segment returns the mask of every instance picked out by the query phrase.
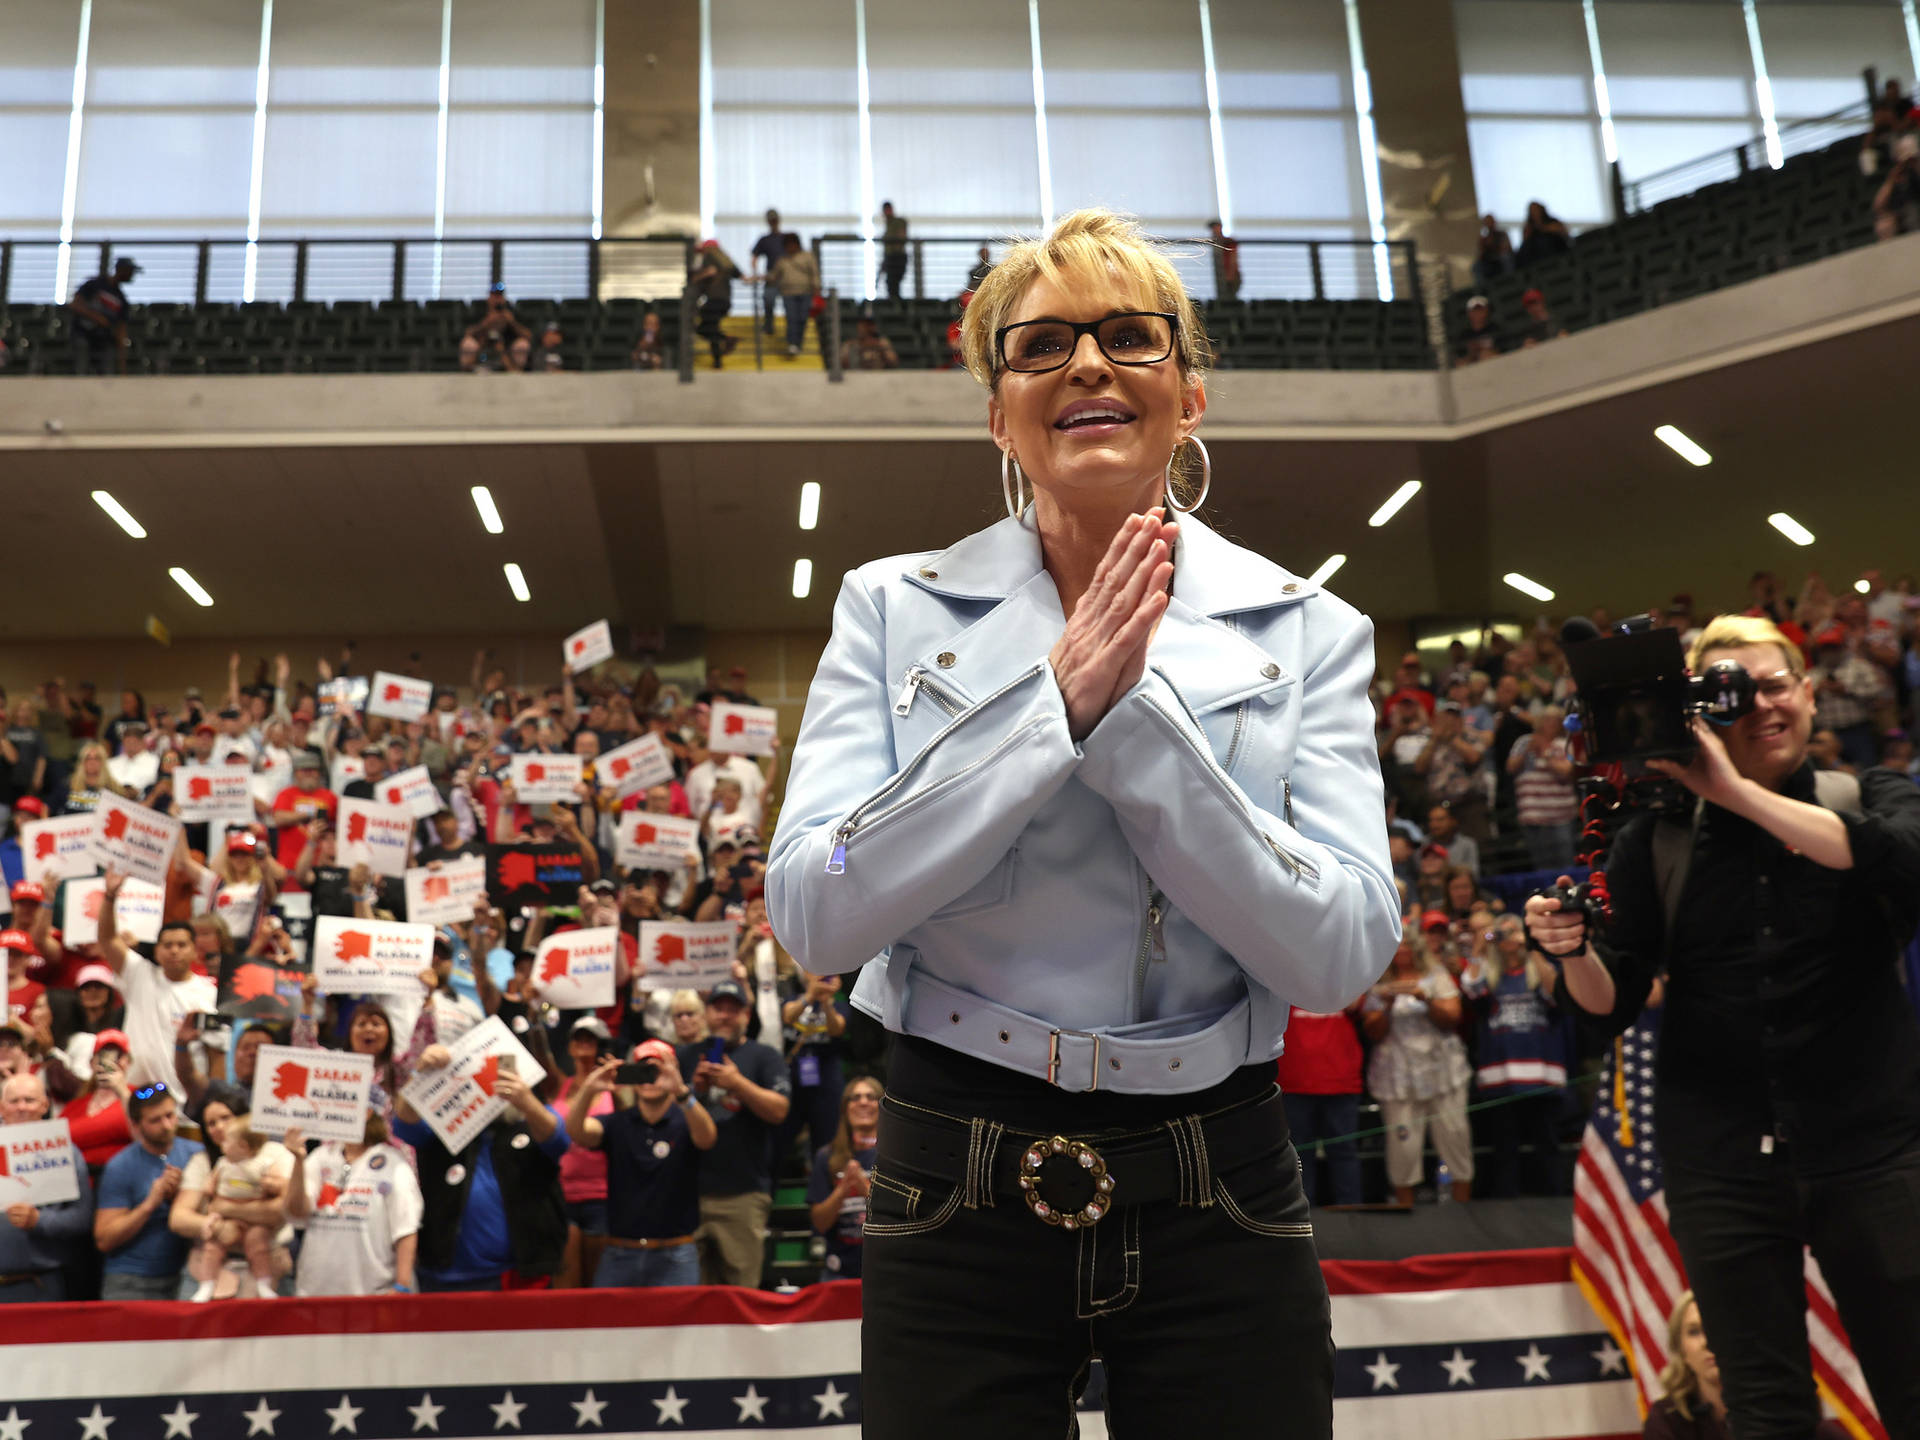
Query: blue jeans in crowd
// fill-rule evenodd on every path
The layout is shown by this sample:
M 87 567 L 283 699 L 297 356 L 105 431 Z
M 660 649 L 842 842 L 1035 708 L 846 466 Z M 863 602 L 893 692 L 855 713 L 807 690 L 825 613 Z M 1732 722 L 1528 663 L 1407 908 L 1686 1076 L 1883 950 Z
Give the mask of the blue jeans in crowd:
M 594 1288 L 688 1286 L 698 1285 L 701 1279 L 698 1249 L 693 1242 L 656 1250 L 627 1249 L 611 1242 L 604 1251 L 593 1280 Z
M 1555 825 L 1525 825 L 1521 827 L 1529 851 L 1530 863 L 1534 869 L 1565 869 L 1575 864 L 1575 826 L 1571 823 Z
M 1310 1202 L 1319 1203 L 1320 1141 L 1334 1141 L 1324 1145 L 1325 1161 L 1332 1188 L 1332 1205 L 1356 1205 L 1361 1203 L 1361 1175 L 1356 1141 L 1352 1137 L 1358 1132 L 1359 1094 L 1303 1094 L 1286 1092 L 1283 1099 L 1292 1140 L 1300 1158 L 1304 1193 Z
M 786 322 L 786 342 L 790 348 L 799 348 L 804 342 L 813 298 L 811 294 L 781 295 L 781 302 L 784 309 Z

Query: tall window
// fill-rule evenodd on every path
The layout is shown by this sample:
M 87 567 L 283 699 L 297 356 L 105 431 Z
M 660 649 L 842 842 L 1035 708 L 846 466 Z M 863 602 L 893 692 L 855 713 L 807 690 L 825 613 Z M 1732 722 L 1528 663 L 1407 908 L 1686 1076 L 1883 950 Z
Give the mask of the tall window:
M 1598 30 L 1623 175 L 1633 180 L 1721 149 L 1730 150 L 1760 133 L 1763 123 L 1757 110 L 1752 55 L 1742 8 L 1738 3 L 1648 3 L 1644 0 L 1607 0 L 1596 7 Z
M 42 239 L 57 238 L 61 222 L 67 149 L 81 8 L 79 0 L 0 0 L 0 235 Z M 53 256 L 47 252 L 36 257 L 33 277 L 21 276 L 14 286 L 14 295 L 51 298 Z M 24 269 L 29 252 L 21 252 L 15 263 Z
M 1870 3 L 1769 3 L 1756 8 L 1777 114 L 1781 124 L 1824 115 L 1862 103 L 1866 93 L 1861 71 L 1873 65 L 1882 81 L 1895 76 L 1911 80 L 1911 65 L 1902 12 L 1897 0 L 1874 0 Z
M 1604 160 L 1584 15 L 1578 0 L 1455 0 L 1454 16 L 1473 177 L 1479 208 L 1512 229 L 1521 225 L 1530 202 L 1538 200 L 1563 221 L 1578 226 L 1601 224 L 1611 218 L 1610 186 Z

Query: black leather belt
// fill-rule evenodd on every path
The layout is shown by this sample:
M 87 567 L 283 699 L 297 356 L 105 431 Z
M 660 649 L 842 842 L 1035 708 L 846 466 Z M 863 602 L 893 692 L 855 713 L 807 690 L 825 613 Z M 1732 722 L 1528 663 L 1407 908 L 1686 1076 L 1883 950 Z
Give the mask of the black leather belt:
M 1211 1204 L 1213 1170 L 1258 1158 L 1282 1147 L 1290 1135 L 1278 1088 L 1267 1095 L 1209 1115 L 1183 1117 L 1148 1128 L 1070 1136 L 1020 1130 L 989 1121 L 945 1115 L 889 1097 L 883 1101 L 877 1165 L 884 1170 L 904 1170 L 960 1186 L 968 1185 L 977 1165 L 984 1165 L 985 1187 L 995 1200 L 1019 1197 L 1042 1222 L 1071 1230 L 1095 1225 L 1115 1206 L 1176 1201 L 1183 1204 Z M 968 1196 L 973 1205 L 986 1196 Z

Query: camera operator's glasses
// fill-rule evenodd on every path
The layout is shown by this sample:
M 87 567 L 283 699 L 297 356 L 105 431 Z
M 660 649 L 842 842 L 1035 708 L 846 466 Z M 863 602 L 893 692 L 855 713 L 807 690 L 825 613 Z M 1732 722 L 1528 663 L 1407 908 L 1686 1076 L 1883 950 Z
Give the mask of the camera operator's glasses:
M 1047 373 L 1069 364 L 1082 335 L 1092 334 L 1105 358 L 1118 365 L 1140 366 L 1162 362 L 1171 355 L 1178 317 L 1165 312 L 1123 312 L 1092 322 L 1040 320 L 1002 327 L 995 335 L 1001 363 L 1009 370 L 1021 373 Z
M 1801 678 L 1788 669 L 1783 669 L 1755 680 L 1756 694 L 1772 703 L 1777 703 L 1790 697 L 1801 684 Z

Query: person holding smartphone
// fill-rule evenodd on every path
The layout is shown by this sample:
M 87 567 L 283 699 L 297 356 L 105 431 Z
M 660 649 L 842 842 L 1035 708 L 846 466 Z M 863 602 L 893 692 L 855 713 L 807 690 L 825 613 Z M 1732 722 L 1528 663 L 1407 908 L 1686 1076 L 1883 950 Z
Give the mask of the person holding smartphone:
M 712 1151 L 720 1136 L 713 1118 L 682 1078 L 672 1046 L 652 1038 L 634 1047 L 629 1064 L 609 1056 L 572 1093 L 566 1120 L 568 1136 L 577 1145 L 603 1152 L 607 1166 L 607 1237 L 592 1283 L 597 1288 L 690 1285 L 700 1284 L 700 1258 L 696 1238 L 700 1223 L 699 1152 Z M 597 1098 L 611 1090 L 615 1104 L 611 1113 L 593 1114 Z

